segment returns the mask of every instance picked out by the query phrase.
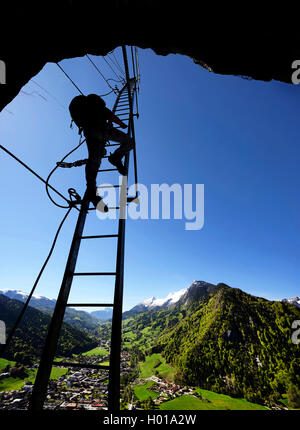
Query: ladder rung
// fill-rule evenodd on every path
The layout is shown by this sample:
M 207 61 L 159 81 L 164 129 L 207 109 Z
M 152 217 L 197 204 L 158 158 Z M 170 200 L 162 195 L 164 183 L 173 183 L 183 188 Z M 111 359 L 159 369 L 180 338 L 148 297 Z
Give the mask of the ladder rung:
M 116 272 L 76 272 L 78 273 L 73 273 L 73 276 L 116 276 Z
M 132 196 L 128 196 L 127 198 L 127 202 L 129 202 L 130 203 L 136 201 L 134 200 L 138 200 L 138 197 L 136 196 L 130 197 Z M 139 203 L 139 201 L 135 202 L 138 203 Z
M 118 206 L 116 207 L 108 207 L 109 210 L 117 210 L 121 208 Z M 96 210 L 96 208 L 94 207 L 92 207 L 87 210 Z
M 112 168 L 114 169 L 101 169 L 97 171 L 99 172 L 103 172 L 111 171 L 115 171 L 119 170 L 116 168 Z
M 80 363 L 62 362 L 53 362 L 53 365 L 57 365 L 67 367 L 72 367 L 85 368 L 100 369 L 105 370 L 109 370 L 109 366 L 92 364 L 88 363 Z
M 113 210 L 120 209 L 120 207 L 108 207 L 109 210 Z M 96 208 L 94 207 L 92 207 L 87 210 L 96 210 Z
M 118 237 L 118 234 L 110 234 L 106 235 L 98 235 L 86 236 L 82 236 L 81 239 L 85 239 L 100 238 L 107 238 Z
M 85 303 L 71 303 L 66 305 L 68 307 L 114 307 L 114 304 L 110 303 L 103 304 Z
M 128 111 L 128 108 L 123 108 L 121 109 L 116 109 L 115 113 L 116 112 L 125 111 Z
M 120 143 L 117 143 L 113 144 L 109 144 L 105 145 L 105 147 L 109 147 L 118 146 L 120 145 Z M 116 127 L 114 128 L 120 128 L 120 126 Z
M 101 189 L 108 188 L 118 188 L 122 186 L 120 185 L 105 185 L 103 186 L 97 186 L 97 188 L 103 188 Z

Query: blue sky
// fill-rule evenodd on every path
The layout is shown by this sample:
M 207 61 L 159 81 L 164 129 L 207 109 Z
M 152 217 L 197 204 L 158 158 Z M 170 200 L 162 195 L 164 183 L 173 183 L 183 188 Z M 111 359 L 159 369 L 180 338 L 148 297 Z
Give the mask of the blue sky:
M 136 122 L 136 132 L 139 181 L 149 187 L 153 184 L 205 184 L 205 223 L 200 231 L 188 231 L 184 229 L 185 220 L 128 220 L 126 228 L 126 250 L 124 311 L 150 296 L 164 297 L 170 292 L 186 288 L 196 279 L 214 283 L 223 282 L 255 295 L 273 299 L 300 295 L 299 278 L 300 221 L 299 176 L 300 138 L 299 115 L 300 108 L 299 87 L 272 81 L 268 83 L 214 74 L 194 64 L 192 60 L 178 55 L 157 56 L 150 50 L 139 49 L 141 78 L 139 98 L 140 117 Z M 29 292 L 49 249 L 57 227 L 65 212 L 51 204 L 41 183 L 5 154 L 0 153 L 0 179 L 2 210 L 0 257 L 0 289 L 18 289 Z M 70 129 L 69 102 L 78 93 L 55 64 L 50 63 L 30 81 L 0 115 L 1 143 L 45 177 L 59 159 L 78 143 L 77 129 Z M 64 226 L 52 258 L 35 293 L 51 297 L 57 296 L 77 215 L 74 209 Z M 77 266 L 78 271 L 114 271 L 116 239 L 83 242 Z M 84 93 L 107 93 L 109 88 L 86 58 L 75 58 L 61 63 Z M 113 292 L 113 279 L 75 279 L 69 301 L 99 302 L 111 301 Z M 75 187 L 81 195 L 84 190 L 84 167 L 57 171 L 50 182 L 66 195 L 68 187 Z M 92 211 L 86 226 L 86 234 L 115 233 L 117 226 L 115 220 L 100 221 Z M 107 77 L 115 78 L 103 59 L 92 57 Z M 86 147 L 70 157 L 72 161 L 87 157 Z M 114 95 L 105 98 L 108 107 L 113 107 Z M 103 182 L 112 182 L 114 177 L 106 173 Z M 116 57 L 120 59 L 120 49 L 116 49 Z

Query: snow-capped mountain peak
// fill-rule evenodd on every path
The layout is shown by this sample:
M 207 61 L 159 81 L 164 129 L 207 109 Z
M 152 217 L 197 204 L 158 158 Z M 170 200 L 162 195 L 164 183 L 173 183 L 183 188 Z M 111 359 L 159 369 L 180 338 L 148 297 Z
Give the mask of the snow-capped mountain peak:
M 137 305 L 144 305 L 146 308 L 151 309 L 156 307 L 160 307 L 165 306 L 163 307 L 169 306 L 176 303 L 182 296 L 187 290 L 187 288 L 174 292 L 170 293 L 164 298 L 155 298 L 154 296 L 145 300 Z
M 28 294 L 20 290 L 4 289 L 6 290 L 0 290 L 0 294 L 2 294 L 12 299 L 13 299 L 19 300 L 24 302 L 28 299 Z M 49 303 L 49 306 L 51 301 L 51 306 L 54 306 L 55 302 L 55 299 L 49 298 L 44 296 L 36 295 L 33 294 L 32 297 L 31 301 L 38 301 L 48 303 Z
M 153 296 L 149 298 L 138 304 L 144 305 L 146 307 L 151 307 L 154 301 L 155 302 L 157 299 Z
M 146 311 L 155 309 L 160 308 L 168 308 L 173 305 L 183 300 L 186 304 L 190 298 L 192 299 L 195 294 L 202 295 L 206 294 L 208 289 L 215 288 L 217 287 L 204 281 L 195 281 L 187 288 L 181 289 L 181 290 L 169 293 L 165 298 L 157 298 L 153 296 L 139 303 L 131 309 L 123 313 L 123 317 L 126 318 Z
M 292 297 L 294 298 L 282 299 L 283 302 L 287 302 L 300 308 L 300 297 Z
M 16 290 L 4 289 L 5 290 L 0 290 L 0 294 L 3 294 L 8 296 L 9 295 L 16 295 L 26 298 L 28 295 L 24 292 L 20 290 Z

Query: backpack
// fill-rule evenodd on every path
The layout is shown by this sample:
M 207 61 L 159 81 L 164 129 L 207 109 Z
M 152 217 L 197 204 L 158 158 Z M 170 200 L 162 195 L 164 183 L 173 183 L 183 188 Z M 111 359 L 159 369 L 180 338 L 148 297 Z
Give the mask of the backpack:
M 94 124 L 105 126 L 106 122 L 106 117 L 105 113 L 106 105 L 105 101 L 99 96 L 95 94 L 91 94 L 87 96 L 80 95 L 73 98 L 69 105 L 69 110 L 72 120 L 77 126 L 80 132 L 82 128 L 87 128 Z

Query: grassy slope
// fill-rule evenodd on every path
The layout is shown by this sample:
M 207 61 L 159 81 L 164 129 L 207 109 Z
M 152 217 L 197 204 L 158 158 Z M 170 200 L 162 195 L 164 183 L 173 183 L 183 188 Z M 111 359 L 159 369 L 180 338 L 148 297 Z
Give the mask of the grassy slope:
M 51 371 L 50 379 L 57 379 L 61 376 L 66 374 L 68 371 L 69 370 L 65 368 L 53 367 Z
M 228 396 L 223 395 L 204 390 L 198 390 L 198 392 L 205 392 L 205 398 L 203 394 L 203 398 L 210 399 L 210 402 L 206 402 L 200 399 L 193 397 L 189 395 L 185 395 L 163 403 L 161 404 L 159 409 L 164 410 L 265 410 L 266 408 L 260 405 L 248 402 L 242 399 L 235 399 Z
M 25 384 L 29 382 L 34 383 L 37 371 L 37 369 L 32 369 L 30 370 L 25 372 L 29 375 L 25 379 L 9 377 L 4 379 L 0 381 L 0 391 L 9 391 L 20 390 Z
M 263 410 L 267 409 L 264 406 L 249 402 L 245 399 L 233 398 L 227 395 L 220 394 L 206 390 L 202 389 L 195 390 L 201 395 L 203 399 L 207 399 L 208 400 L 218 407 L 218 409 L 226 409 L 239 410 L 237 409 L 245 410 L 252 409 Z
M 147 356 L 145 362 L 141 362 L 139 363 L 141 374 L 140 372 L 140 377 L 142 378 L 146 378 L 151 376 L 154 375 L 156 370 L 158 371 L 159 375 L 160 376 L 167 379 L 172 381 L 174 376 L 174 369 L 166 363 L 166 360 L 159 353 L 155 353 L 150 356 Z M 155 367 L 155 365 L 159 360 L 160 362 L 159 366 Z
M 153 399 L 159 396 L 159 394 L 153 391 L 147 389 L 150 388 L 153 384 L 153 382 L 152 381 L 148 381 L 146 384 L 134 386 L 133 388 L 136 398 L 141 401 L 148 399 L 150 397 Z
M 3 358 L 0 358 L 0 370 L 1 370 L 5 369 L 8 364 L 11 366 L 13 366 L 17 363 L 15 361 L 11 361 Z
M 92 350 L 86 352 L 81 355 L 85 356 L 105 356 L 109 354 L 109 351 L 102 347 L 98 347 L 91 349 Z

